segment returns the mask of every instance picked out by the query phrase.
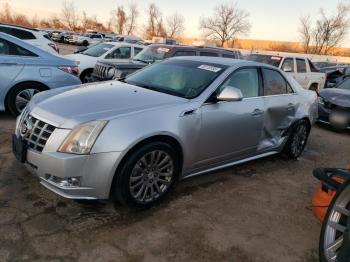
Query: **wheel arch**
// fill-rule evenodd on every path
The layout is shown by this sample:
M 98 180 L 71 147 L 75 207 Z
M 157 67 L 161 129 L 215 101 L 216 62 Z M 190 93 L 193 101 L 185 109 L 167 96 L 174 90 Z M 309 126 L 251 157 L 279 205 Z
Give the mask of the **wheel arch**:
M 82 78 L 86 75 L 85 74 L 90 71 L 93 72 L 94 68 L 93 68 L 87 67 L 89 68 L 86 68 L 80 73 L 79 78 L 82 82 Z
M 44 90 L 42 91 L 48 90 L 51 88 L 45 84 L 44 84 L 41 82 L 33 80 L 34 81 L 28 80 L 26 81 L 24 81 L 16 83 L 7 90 L 4 101 L 5 109 L 8 110 L 8 98 L 11 91 L 12 90 L 18 86 L 20 85 L 27 84 L 31 84 L 40 85 Z
M 143 139 L 135 144 L 124 154 L 117 167 L 114 173 L 112 181 L 110 185 L 109 194 L 110 197 L 112 197 L 113 187 L 116 181 L 118 172 L 119 172 L 123 165 L 132 154 L 137 150 L 143 146 L 150 143 L 155 142 L 164 142 L 168 144 L 173 147 L 176 151 L 179 157 L 179 161 L 180 171 L 181 172 L 183 166 L 184 158 L 184 153 L 183 148 L 181 144 L 177 139 L 172 136 L 168 134 L 161 134 L 157 135 L 154 135 Z

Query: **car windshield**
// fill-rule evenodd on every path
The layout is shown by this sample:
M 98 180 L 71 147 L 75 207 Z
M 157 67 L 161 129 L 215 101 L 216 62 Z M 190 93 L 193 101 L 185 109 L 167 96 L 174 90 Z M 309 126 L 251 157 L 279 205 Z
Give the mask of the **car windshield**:
M 103 55 L 109 51 L 110 49 L 114 47 L 113 45 L 109 44 L 100 44 L 93 46 L 84 51 L 82 54 L 94 57 L 99 57 Z
M 220 75 L 224 72 L 227 66 L 199 61 L 177 60 L 170 60 L 162 62 L 156 63 L 127 77 L 124 81 L 127 83 L 131 84 L 156 91 L 173 95 L 189 99 L 195 98 L 203 91 Z
M 278 56 L 264 55 L 256 54 L 252 54 L 247 57 L 247 60 L 257 62 L 268 64 L 276 67 L 280 67 L 279 66 L 282 59 L 282 57 Z
M 150 46 L 146 48 L 134 57 L 134 60 L 141 61 L 147 63 L 153 63 L 153 62 L 165 59 L 166 54 L 170 51 L 170 48 L 159 46 Z
M 341 83 L 338 87 L 340 89 L 350 90 L 350 79 L 347 79 Z

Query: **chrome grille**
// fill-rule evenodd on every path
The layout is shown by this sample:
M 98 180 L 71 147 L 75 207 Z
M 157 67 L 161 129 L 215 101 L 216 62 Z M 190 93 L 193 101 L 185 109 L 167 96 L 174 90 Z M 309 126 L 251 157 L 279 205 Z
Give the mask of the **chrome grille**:
M 26 139 L 28 147 L 36 151 L 41 152 L 42 152 L 46 144 L 47 140 L 48 140 L 55 129 L 55 127 L 36 118 L 31 116 L 31 120 L 33 124 L 33 127 L 28 134 L 25 139 Z
M 101 80 L 105 79 L 106 77 L 106 73 L 109 67 L 107 67 L 101 64 L 96 64 L 95 68 L 94 69 L 93 75 Z

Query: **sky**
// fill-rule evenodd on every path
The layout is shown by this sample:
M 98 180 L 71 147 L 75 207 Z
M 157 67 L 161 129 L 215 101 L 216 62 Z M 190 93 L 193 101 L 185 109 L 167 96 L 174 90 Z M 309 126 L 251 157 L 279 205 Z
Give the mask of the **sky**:
M 317 18 L 320 8 L 323 8 L 328 13 L 335 12 L 337 4 L 341 2 L 340 0 L 240 0 L 236 0 L 238 7 L 244 9 L 250 13 L 250 21 L 252 26 L 249 35 L 243 38 L 269 40 L 294 41 L 298 41 L 298 35 L 299 17 L 302 15 L 310 15 L 313 19 Z M 184 16 L 186 30 L 184 34 L 189 37 L 200 37 L 201 33 L 198 27 L 200 17 L 205 17 L 211 14 L 214 7 L 222 3 L 227 3 L 227 0 L 131 0 L 139 6 L 142 15 L 139 20 L 139 26 L 143 25 L 146 21 L 144 14 L 149 4 L 153 2 L 159 7 L 164 16 L 177 12 Z M 36 14 L 40 17 L 45 17 L 53 13 L 59 13 L 62 5 L 63 0 L 0 0 L 0 4 L 6 1 L 20 13 L 24 13 L 30 15 Z M 100 21 L 109 21 L 111 10 L 115 10 L 118 5 L 126 5 L 130 3 L 130 0 L 78 0 L 74 0 L 75 5 L 80 12 L 86 11 L 87 15 L 96 15 Z M 350 44 L 344 43 L 349 48 Z

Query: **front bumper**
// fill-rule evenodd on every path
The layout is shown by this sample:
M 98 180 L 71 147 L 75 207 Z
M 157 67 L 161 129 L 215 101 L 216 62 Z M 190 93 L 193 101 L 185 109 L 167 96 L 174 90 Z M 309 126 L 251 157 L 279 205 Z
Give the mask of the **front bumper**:
M 325 123 L 326 124 L 331 125 L 330 116 L 332 114 L 333 110 L 324 106 L 325 105 L 319 104 L 318 109 L 318 117 L 317 121 L 321 123 Z M 350 131 L 350 119 L 348 125 L 346 129 L 349 129 Z M 349 120 L 350 118 L 350 113 L 349 115 Z
M 77 155 L 55 152 L 44 152 L 40 153 L 29 149 L 27 153 L 27 161 L 25 165 L 29 171 L 39 177 L 42 185 L 57 194 L 70 199 L 108 199 L 110 195 L 110 189 L 117 165 L 121 156 L 120 152 L 101 153 L 88 155 Z M 72 177 L 76 177 L 80 179 L 80 183 L 79 186 L 64 186 L 51 180 L 50 177 L 55 177 L 59 179 L 64 179 Z

